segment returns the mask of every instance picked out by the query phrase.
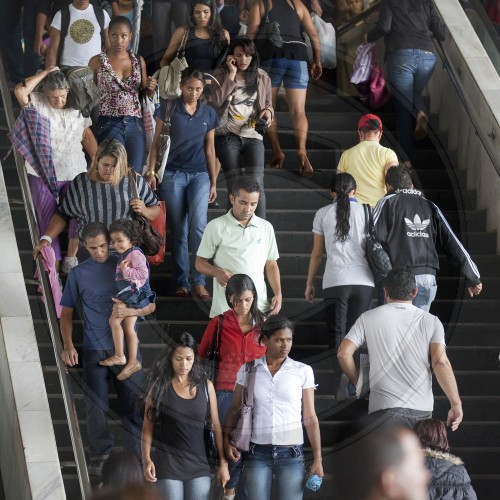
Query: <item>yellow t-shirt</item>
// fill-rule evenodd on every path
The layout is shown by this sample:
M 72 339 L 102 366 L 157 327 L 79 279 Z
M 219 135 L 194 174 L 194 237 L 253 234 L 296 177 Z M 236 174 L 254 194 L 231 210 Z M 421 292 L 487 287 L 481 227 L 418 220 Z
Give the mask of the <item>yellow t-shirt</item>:
M 357 187 L 356 194 L 356 198 L 359 202 L 368 204 L 374 207 L 380 198 L 386 194 L 385 181 L 385 166 L 391 162 L 398 162 L 397 155 L 392 149 L 381 146 L 377 141 L 361 141 L 359 144 L 345 151 L 341 156 L 337 169 L 337 173 L 344 172 L 351 174 L 356 181 Z

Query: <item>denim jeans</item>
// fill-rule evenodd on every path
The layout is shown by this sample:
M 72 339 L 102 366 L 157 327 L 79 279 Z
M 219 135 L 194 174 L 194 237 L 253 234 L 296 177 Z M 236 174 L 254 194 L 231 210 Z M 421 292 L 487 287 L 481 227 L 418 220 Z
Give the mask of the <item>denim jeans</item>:
M 387 54 L 387 75 L 391 90 L 395 97 L 396 121 L 399 139 L 400 143 L 410 160 L 412 160 L 414 148 L 413 144 L 412 113 L 426 110 L 422 93 L 433 72 L 437 57 L 432 53 L 417 49 L 400 49 Z
M 99 116 L 95 128 L 97 142 L 100 143 L 105 140 L 116 140 L 125 146 L 129 164 L 135 172 L 142 174 L 145 148 L 145 136 L 142 118 L 127 116 L 119 117 L 103 116 Z
M 437 290 L 436 277 L 430 274 L 423 274 L 419 275 L 416 275 L 416 282 L 418 289 L 417 296 L 412 300 L 413 305 L 427 312 L 429 312 L 431 304 L 435 298 Z
M 251 443 L 249 452 L 245 453 L 243 472 L 246 478 L 250 500 L 265 500 L 271 498 L 271 492 L 273 472 L 276 480 L 275 490 L 277 493 L 276 500 L 301 500 L 303 496 L 304 480 L 305 476 L 303 446 L 297 445 L 286 447 L 267 445 L 262 445 Z
M 205 476 L 183 481 L 167 479 L 157 480 L 156 487 L 164 498 L 170 500 L 208 500 L 210 491 L 211 481 L 210 476 Z
M 139 412 L 137 402 L 144 390 L 144 372 L 140 370 L 124 381 L 119 381 L 115 378 L 121 370 L 122 366 L 104 367 L 97 364 L 102 360 L 112 355 L 115 350 L 83 350 L 83 359 L 84 401 L 87 419 L 87 432 L 91 459 L 99 458 L 111 451 L 114 443 L 114 439 L 107 424 L 107 419 L 109 415 L 109 400 L 108 396 L 109 382 L 112 380 L 117 395 L 119 406 L 119 414 L 122 426 L 122 445 L 127 449 L 135 453 L 141 463 L 141 434 L 143 417 Z M 137 360 L 141 359 L 139 352 Z
M 266 213 L 266 202 L 264 188 L 264 145 L 262 140 L 242 137 L 231 133 L 226 135 L 216 136 L 215 143 L 216 153 L 224 173 L 229 198 L 233 184 L 237 177 L 243 175 L 242 169 L 245 168 L 245 174 L 251 176 L 258 182 L 261 191 L 257 208 L 255 212 L 257 216 L 265 219 Z M 228 210 L 232 207 L 228 198 L 227 206 Z
M 176 287 L 190 288 L 189 277 L 191 269 L 191 278 L 194 286 L 205 284 L 205 276 L 196 271 L 194 263 L 200 242 L 207 223 L 208 202 L 210 190 L 210 180 L 207 172 L 187 172 L 166 170 L 160 187 L 160 195 L 165 202 L 171 239 L 173 279 Z
M 248 496 L 248 490 L 246 485 L 245 478 L 241 473 L 242 465 L 242 458 L 235 463 L 228 459 L 228 464 L 230 479 L 225 487 L 230 489 L 237 488 L 235 500 L 247 500 Z M 219 417 L 222 426 L 224 426 L 224 422 L 233 399 L 233 391 L 216 391 Z
M 404 426 L 412 428 L 418 420 L 422 420 L 432 418 L 432 411 L 424 411 L 407 408 L 396 407 L 377 411 L 368 415 L 369 422 L 378 427 Z

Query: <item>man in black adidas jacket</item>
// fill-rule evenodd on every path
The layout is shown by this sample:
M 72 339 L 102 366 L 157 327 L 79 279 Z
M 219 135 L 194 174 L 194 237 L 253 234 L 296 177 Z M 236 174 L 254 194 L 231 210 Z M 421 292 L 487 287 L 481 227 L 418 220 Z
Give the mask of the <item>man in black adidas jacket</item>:
M 389 169 L 385 178 L 387 193 L 377 204 L 374 210 L 374 221 L 377 237 L 389 255 L 393 267 L 409 268 L 416 276 L 418 293 L 413 301 L 414 305 L 428 312 L 437 292 L 436 274 L 439 269 L 439 261 L 436 245 L 440 246 L 450 260 L 458 266 L 465 277 L 469 295 L 473 297 L 480 294 L 482 287 L 479 272 L 470 256 L 453 232 L 444 216 L 437 206 L 423 196 L 421 191 L 414 189 L 410 174 L 403 165 Z

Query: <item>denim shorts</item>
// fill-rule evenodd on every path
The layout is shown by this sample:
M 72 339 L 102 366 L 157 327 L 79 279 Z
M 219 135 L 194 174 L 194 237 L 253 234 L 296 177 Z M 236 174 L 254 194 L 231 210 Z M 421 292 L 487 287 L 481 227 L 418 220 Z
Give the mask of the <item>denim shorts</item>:
M 261 66 L 263 70 L 267 72 L 271 80 L 272 87 L 274 88 L 279 87 L 282 82 L 283 82 L 285 88 L 292 89 L 307 89 L 309 78 L 307 62 L 282 58 L 280 59 L 268 59 L 262 62 Z

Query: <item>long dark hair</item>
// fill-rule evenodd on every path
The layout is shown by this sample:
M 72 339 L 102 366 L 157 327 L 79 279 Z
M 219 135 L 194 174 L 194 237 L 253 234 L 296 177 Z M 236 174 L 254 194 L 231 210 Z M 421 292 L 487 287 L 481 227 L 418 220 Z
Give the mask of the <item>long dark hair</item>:
M 264 317 L 262 313 L 258 308 L 258 294 L 253 280 L 247 274 L 235 274 L 228 280 L 225 291 L 226 299 L 229 306 L 233 309 L 234 305 L 231 301 L 231 296 L 234 296 L 234 298 L 239 299 L 243 293 L 243 292 L 248 291 L 252 292 L 253 296 L 253 302 L 250 311 L 252 318 L 255 322 L 256 326 L 260 329 L 264 320 Z
M 235 48 L 241 47 L 245 54 L 252 56 L 251 62 L 244 73 L 245 87 L 242 92 L 250 95 L 254 93 L 257 89 L 258 69 L 260 65 L 260 59 L 254 43 L 248 36 L 238 36 L 233 38 L 227 50 L 227 55 L 233 55 Z M 223 63 L 225 68 L 226 60 Z
M 194 353 L 194 360 L 191 371 L 189 373 L 189 383 L 190 392 L 193 393 L 195 388 L 201 386 L 206 377 L 204 371 L 203 366 L 198 357 L 198 346 L 192 335 L 186 332 L 184 332 L 173 337 L 168 346 L 155 361 L 152 367 L 148 377 L 145 395 L 143 397 L 144 403 L 150 405 L 149 409 L 146 416 L 151 422 L 158 422 L 162 414 L 165 410 L 165 404 L 167 391 L 174 375 L 172 364 L 172 359 L 177 348 L 191 348 Z
M 207 28 L 211 39 L 216 41 L 220 52 L 220 50 L 228 45 L 227 40 L 224 33 L 224 29 L 222 23 L 216 4 L 214 0 L 191 0 L 187 16 L 188 27 L 196 28 L 196 23 L 193 15 L 195 6 L 198 4 L 204 5 L 210 8 L 211 14 L 210 20 Z
M 331 182 L 330 188 L 331 192 L 336 194 L 336 221 L 335 236 L 336 240 L 343 243 L 350 239 L 350 202 L 348 193 L 356 189 L 356 182 L 353 176 L 347 173 L 339 173 L 334 176 Z

